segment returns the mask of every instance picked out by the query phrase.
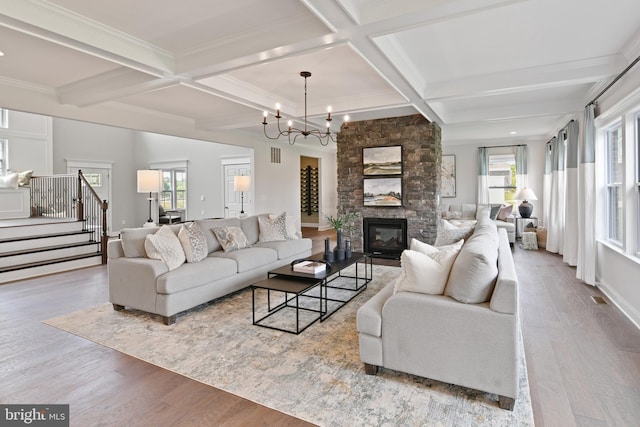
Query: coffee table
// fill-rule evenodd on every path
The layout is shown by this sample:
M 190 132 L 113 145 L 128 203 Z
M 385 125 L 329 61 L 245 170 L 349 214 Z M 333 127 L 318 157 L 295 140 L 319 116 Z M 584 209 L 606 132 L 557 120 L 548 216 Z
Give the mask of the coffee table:
M 323 322 L 363 291 L 372 279 L 372 258 L 366 253 L 354 252 L 350 258 L 332 263 L 331 269 L 316 275 L 294 271 L 291 264 L 269 271 L 267 279 L 256 283 L 252 285 L 253 324 L 292 333 L 298 334 L 317 321 Z M 295 331 L 265 324 L 264 320 L 287 307 L 296 309 L 296 322 Z M 267 289 L 268 314 L 256 320 L 255 293 L 256 289 Z M 309 323 L 300 328 L 300 310 L 318 313 L 318 316 Z M 284 302 L 271 308 L 271 291 L 285 292 Z M 300 297 L 317 299 L 319 304 L 317 310 L 308 306 L 300 306 Z M 321 252 L 305 259 L 320 260 L 324 257 Z M 344 270 L 352 265 L 356 272 L 352 275 L 345 274 Z M 319 292 L 314 291 L 319 285 Z

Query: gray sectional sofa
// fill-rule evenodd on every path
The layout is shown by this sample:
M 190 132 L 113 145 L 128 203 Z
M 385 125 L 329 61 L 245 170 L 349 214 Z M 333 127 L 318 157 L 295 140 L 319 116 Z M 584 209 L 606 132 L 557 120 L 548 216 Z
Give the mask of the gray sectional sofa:
M 512 410 L 519 390 L 519 370 L 520 366 L 518 281 L 506 230 L 490 223 L 488 216 L 485 224 L 480 220 L 475 232 L 461 248 L 451 268 L 444 291 L 439 294 L 401 291 L 394 292 L 395 280 L 359 308 L 357 314 L 360 354 L 367 373 L 374 374 L 382 367 L 444 382 L 498 394 L 500 407 Z M 472 295 L 476 301 L 466 303 L 461 301 Z M 431 276 L 418 280 L 430 281 Z
M 286 240 L 261 242 L 258 215 L 244 218 L 195 220 L 205 234 L 208 256 L 199 262 L 187 262 L 170 271 L 166 263 L 160 260 L 148 258 L 145 249 L 146 236 L 158 231 L 158 227 L 148 227 L 125 229 L 121 231 L 120 238 L 108 242 L 108 254 L 109 296 L 115 310 L 121 310 L 127 307 L 161 315 L 165 324 L 169 325 L 175 322 L 178 313 L 244 288 L 257 281 L 265 279 L 268 271 L 285 265 L 296 259 L 310 256 L 312 243 L 310 239 L 290 235 Z M 240 227 L 246 237 L 250 247 L 225 253 L 212 230 L 217 227 Z M 168 226 L 177 234 L 182 224 Z

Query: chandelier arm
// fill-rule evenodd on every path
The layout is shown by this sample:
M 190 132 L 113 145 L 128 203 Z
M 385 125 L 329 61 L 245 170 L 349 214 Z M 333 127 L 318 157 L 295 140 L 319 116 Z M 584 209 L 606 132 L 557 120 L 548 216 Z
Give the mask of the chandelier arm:
M 279 139 L 280 135 L 278 135 L 275 137 L 269 136 L 267 133 L 266 128 L 266 124 L 263 128 L 265 137 L 271 140 L 275 140 Z

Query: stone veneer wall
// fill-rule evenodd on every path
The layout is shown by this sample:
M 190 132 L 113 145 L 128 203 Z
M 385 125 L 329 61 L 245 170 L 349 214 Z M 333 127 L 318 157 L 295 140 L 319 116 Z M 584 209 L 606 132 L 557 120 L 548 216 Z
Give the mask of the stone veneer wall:
M 338 213 L 360 211 L 361 217 L 386 218 L 407 218 L 408 244 L 412 237 L 431 244 L 435 241 L 440 219 L 439 208 L 439 198 L 441 178 L 440 174 L 442 154 L 441 139 L 441 129 L 437 124 L 431 123 L 421 115 L 408 116 L 353 122 L 338 133 L 337 146 Z M 363 168 L 362 161 L 363 147 L 402 145 L 403 166 L 402 183 L 403 207 L 363 207 Z M 363 238 L 362 221 L 352 235 L 353 251 L 363 251 Z

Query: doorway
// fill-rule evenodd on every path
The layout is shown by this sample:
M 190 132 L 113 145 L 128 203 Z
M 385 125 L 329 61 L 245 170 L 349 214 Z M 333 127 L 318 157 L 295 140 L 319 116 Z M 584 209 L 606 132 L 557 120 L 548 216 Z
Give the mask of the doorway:
M 300 156 L 300 211 L 301 225 L 305 227 L 319 227 L 320 203 L 320 182 L 319 159 L 305 156 Z
M 252 177 L 251 164 L 249 161 L 243 161 L 240 163 L 227 163 L 226 160 L 223 164 L 224 186 L 224 218 L 239 217 L 242 215 L 249 215 L 253 212 L 252 201 L 253 200 L 252 193 L 253 184 L 251 179 L 249 191 L 239 192 L 234 190 L 234 177 L 242 175 Z

